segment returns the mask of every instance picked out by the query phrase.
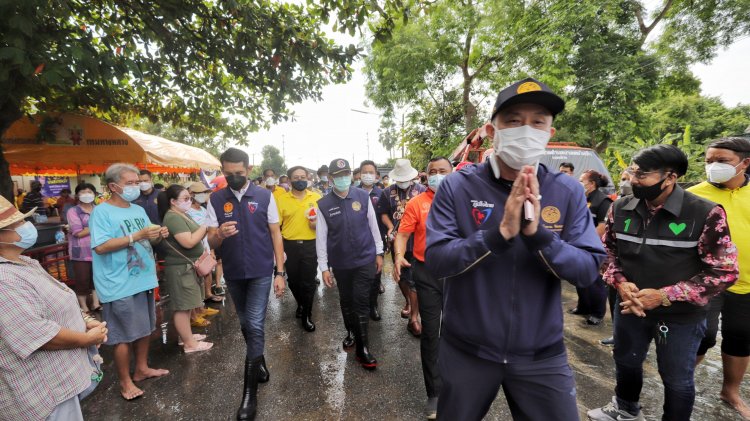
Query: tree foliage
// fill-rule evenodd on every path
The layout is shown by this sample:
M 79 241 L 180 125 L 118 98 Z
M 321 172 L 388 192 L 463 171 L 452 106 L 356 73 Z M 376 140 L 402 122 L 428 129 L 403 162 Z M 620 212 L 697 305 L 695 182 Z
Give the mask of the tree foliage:
M 680 135 L 688 124 L 694 127 L 693 138 L 699 143 L 723 130 L 706 130 L 685 114 L 682 119 L 669 119 L 671 126 L 664 127 L 666 110 L 679 114 L 675 106 L 665 106 L 675 97 L 682 104 L 692 98 L 697 101 L 700 83 L 689 71 L 689 64 L 710 60 L 718 48 L 750 33 L 750 4 L 745 0 L 731 0 L 700 2 L 685 0 L 665 0 L 649 13 L 643 0 L 604 0 L 593 2 L 570 0 L 474 0 L 456 1 L 438 0 L 421 8 L 405 23 L 397 23 L 390 39 L 373 42 L 366 60 L 367 94 L 373 104 L 388 113 L 393 109 L 409 109 L 412 114 L 433 115 L 435 108 L 460 106 L 464 115 L 461 122 L 446 118 L 433 128 L 453 137 L 455 146 L 469 130 L 485 119 L 497 92 L 513 81 L 530 75 L 542 80 L 567 99 L 567 108 L 555 124 L 560 129 L 558 140 L 575 142 L 604 152 L 610 147 L 633 143 L 635 138 L 661 140 L 668 134 Z M 424 138 L 420 120 L 409 119 L 409 125 L 401 133 L 415 156 L 421 156 L 431 147 Z M 456 92 L 450 106 L 436 92 Z M 730 112 L 728 118 L 742 120 L 742 115 Z M 734 123 L 726 122 L 715 127 L 735 127 Z M 665 29 L 657 35 L 654 30 L 661 23 Z
M 321 29 L 326 22 L 342 30 L 352 30 L 372 18 L 372 26 L 383 40 L 396 21 L 396 10 L 404 6 L 400 0 L 388 0 L 382 6 L 369 1 L 322 0 L 308 6 L 268 0 L 229 0 L 225 1 L 179 0 L 144 1 L 140 0 L 35 0 L 0 1 L 0 134 L 25 113 L 52 111 L 72 111 L 85 112 L 106 120 L 114 120 L 125 114 L 132 114 L 186 128 L 193 135 L 208 139 L 218 136 L 246 144 L 248 133 L 290 116 L 288 105 L 307 99 L 319 99 L 322 85 L 347 81 L 351 73 L 351 63 L 360 52 L 357 47 L 336 45 Z M 1 191 L 6 196 L 11 193 L 7 162 L 0 154 Z
M 262 161 L 259 169 L 261 172 L 267 169 L 273 169 L 278 176 L 286 173 L 287 169 L 286 163 L 279 150 L 279 149 L 271 145 L 265 145 L 262 149 L 261 153 L 262 155 Z

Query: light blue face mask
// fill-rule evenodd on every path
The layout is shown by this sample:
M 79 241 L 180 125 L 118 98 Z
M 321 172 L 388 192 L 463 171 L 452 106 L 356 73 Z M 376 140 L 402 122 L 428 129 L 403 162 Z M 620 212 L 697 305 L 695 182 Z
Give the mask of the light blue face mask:
M 28 221 L 19 227 L 14 229 L 2 229 L 8 231 L 14 231 L 20 236 L 20 240 L 15 242 L 11 243 L 4 242 L 4 244 L 12 244 L 24 250 L 25 250 L 31 247 L 36 243 L 38 236 L 38 232 L 35 226 L 30 222 Z
M 439 186 L 446 176 L 447 175 L 439 174 L 435 174 L 428 177 L 428 187 L 434 192 L 436 192 Z
M 131 202 L 138 198 L 141 193 L 140 187 L 137 185 L 133 186 L 129 185 L 124 187 L 120 186 L 122 193 L 119 193 L 120 197 L 124 200 Z
M 344 175 L 346 176 L 334 177 L 333 180 L 335 189 L 340 192 L 344 192 L 344 191 L 348 190 L 351 185 L 352 178 L 351 175 Z

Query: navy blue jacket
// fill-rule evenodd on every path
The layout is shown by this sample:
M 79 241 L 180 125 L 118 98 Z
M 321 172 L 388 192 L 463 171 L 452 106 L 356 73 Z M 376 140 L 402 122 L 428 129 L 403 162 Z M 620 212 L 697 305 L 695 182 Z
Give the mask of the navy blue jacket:
M 346 198 L 341 198 L 333 191 L 322 198 L 318 201 L 319 215 L 323 217 L 328 230 L 326 242 L 329 268 L 345 270 L 357 268 L 365 265 L 374 263 L 376 256 L 376 246 L 368 220 L 368 213 L 370 201 L 368 193 L 362 189 L 353 186 L 349 190 Z
M 585 287 L 593 283 L 599 275 L 599 267 L 605 256 L 603 246 L 595 231 L 582 187 L 576 179 L 563 174 L 550 172 L 540 163 L 537 175 L 540 185 L 542 212 L 538 233 L 530 237 L 521 235 L 506 242 L 498 230 L 511 187 L 496 180 L 489 163 L 469 166 L 450 175 L 441 183 L 428 216 L 426 262 L 429 270 L 438 278 L 445 278 L 442 336 L 456 346 L 473 355 L 496 362 L 507 363 L 547 358 L 564 353 L 561 295 L 561 281 L 567 281 L 576 286 Z
M 219 250 L 223 263 L 224 277 L 228 280 L 240 280 L 271 276 L 274 268 L 274 255 L 272 239 L 268 222 L 268 209 L 271 198 L 271 192 L 264 188 L 250 184 L 240 203 L 228 186 L 210 195 L 210 202 L 215 212 L 219 225 L 229 221 L 236 221 L 238 234 L 223 240 Z

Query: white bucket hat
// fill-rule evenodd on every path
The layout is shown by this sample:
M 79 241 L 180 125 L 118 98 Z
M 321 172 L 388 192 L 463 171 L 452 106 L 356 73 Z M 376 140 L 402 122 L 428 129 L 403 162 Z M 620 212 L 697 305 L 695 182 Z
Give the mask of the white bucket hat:
M 414 179 L 418 176 L 418 171 L 412 167 L 410 161 L 402 158 L 403 159 L 397 159 L 395 165 L 393 169 L 389 174 L 390 179 L 396 182 L 403 182 L 410 181 Z

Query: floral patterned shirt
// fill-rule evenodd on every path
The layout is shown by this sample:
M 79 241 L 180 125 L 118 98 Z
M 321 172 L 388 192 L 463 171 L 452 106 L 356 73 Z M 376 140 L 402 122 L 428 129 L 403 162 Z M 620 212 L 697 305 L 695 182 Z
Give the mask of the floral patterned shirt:
M 737 250 L 731 240 L 725 210 L 721 207 L 716 205 L 708 214 L 704 228 L 698 242 L 698 253 L 703 265 L 703 270 L 691 278 L 678 282 L 673 285 L 661 288 L 666 294 L 670 302 L 683 301 L 702 306 L 707 304 L 710 299 L 736 282 L 738 277 Z M 603 275 L 605 282 L 614 287 L 623 282 L 629 282 L 623 274 L 617 255 L 617 240 L 614 228 L 613 205 L 608 212 L 603 239 L 608 257 L 605 265 L 606 269 Z M 660 210 L 660 206 L 649 210 L 652 216 Z

